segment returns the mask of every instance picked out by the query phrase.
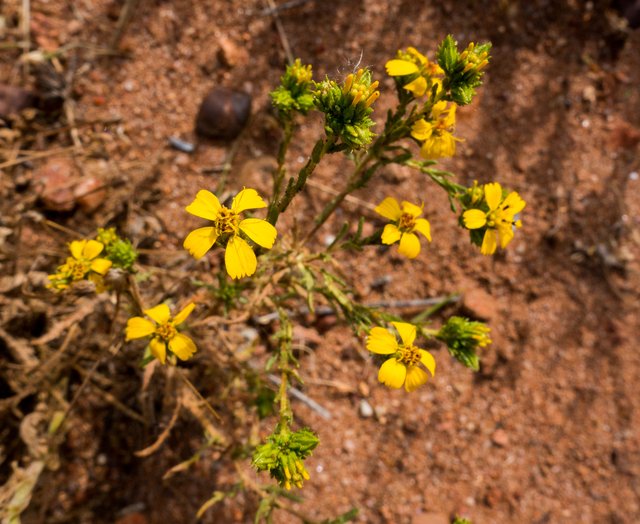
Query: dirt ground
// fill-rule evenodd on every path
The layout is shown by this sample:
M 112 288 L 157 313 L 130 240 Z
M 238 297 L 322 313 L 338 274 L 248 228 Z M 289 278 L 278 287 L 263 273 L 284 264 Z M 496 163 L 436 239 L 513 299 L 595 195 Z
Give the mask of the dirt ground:
M 88 236 L 101 226 L 116 225 L 143 250 L 142 271 L 161 265 L 165 272 L 149 276 L 148 298 L 206 297 L 190 285 L 190 273 L 204 269 L 181 250 L 182 238 L 199 223 L 182 211 L 200 188 L 215 188 L 229 159 L 228 185 L 234 192 L 246 184 L 268 195 L 279 135 L 267 98 L 287 63 L 283 43 L 313 68 L 315 79 L 342 75 L 359 64 L 369 66 L 382 83 L 374 117 L 382 121 L 395 96 L 392 79 L 385 78 L 384 64 L 400 47 L 413 46 L 432 56 L 439 41 L 450 32 L 461 43 L 491 40 L 493 57 L 477 101 L 458 112 L 459 154 L 441 164 L 463 183 L 498 181 L 527 200 L 522 229 L 504 254 L 483 258 L 456 224 L 445 195 L 414 172 L 389 167 L 322 229 L 320 237 L 333 233 L 345 217 L 380 224 L 370 206 L 389 196 L 423 199 L 435 239 L 414 262 L 371 248 L 345 261 L 360 300 L 389 302 L 462 293 L 464 298 L 443 311 L 489 321 L 494 343 L 483 353 L 481 370 L 475 374 L 451 359 L 444 347 L 433 350 L 439 366 L 435 378 L 414 394 L 390 390 L 377 383 L 377 368 L 359 339 L 335 317 L 307 320 L 295 337 L 313 350 L 301 356 L 304 393 L 331 413 L 328 420 L 302 402 L 294 404 L 299 423 L 316 429 L 322 442 L 308 462 L 311 476 L 293 507 L 319 521 L 358 507 L 357 523 L 439 524 L 458 514 L 475 523 L 640 523 L 640 355 L 634 343 L 640 326 L 639 276 L 640 238 L 640 31 L 627 28 L 609 2 L 568 0 L 423 2 L 381 0 L 283 3 L 276 20 L 263 1 L 141 0 L 115 54 L 104 53 L 112 41 L 122 3 L 109 0 L 31 1 L 29 49 L 60 53 L 48 92 L 68 98 L 63 112 L 39 123 L 32 142 L 3 144 L 0 190 L 0 400 L 16 399 L 15 374 L 28 367 L 14 356 L 21 347 L 36 360 L 28 374 L 64 387 L 61 402 L 69 402 L 94 363 L 96 374 L 77 399 L 55 462 L 41 476 L 23 522 L 141 523 L 194 522 L 197 509 L 215 490 L 228 489 L 238 479 L 229 458 L 205 449 L 196 465 L 162 480 L 168 469 L 192 457 L 203 446 L 202 429 L 192 416 L 182 414 L 166 443 L 147 458 L 133 453 L 152 444 L 172 417 L 172 404 L 157 373 L 145 387 L 136 349 L 119 343 L 117 354 L 101 358 L 121 335 L 104 332 L 115 304 L 87 293 L 58 297 L 43 288 L 44 275 L 56 268 L 71 237 L 43 219 Z M 193 124 L 201 99 L 216 85 L 238 88 L 252 95 L 252 118 L 238 140 L 212 141 L 196 137 Z M 98 188 L 71 210 L 43 204 L 37 171 L 53 157 L 10 165 L 22 149 L 57 153 Z M 184 368 L 241 439 L 271 431 L 273 418 L 251 427 L 239 397 L 218 386 L 226 372 L 199 372 L 197 357 Z M 43 398 L 35 388 L 0 413 L 0 485 L 8 480 L 14 460 L 25 466 L 26 449 L 20 438 L 21 417 L 37 409 Z M 333 159 L 313 174 L 313 183 L 283 225 L 306 224 L 331 196 L 326 187 L 340 187 L 347 161 Z M 204 514 L 202 522 L 252 522 L 258 500 L 253 494 L 239 494 Z M 34 68 L 18 61 L 21 51 L 7 47 L 0 53 L 0 79 L 6 84 L 36 90 Z M 291 171 L 300 166 L 322 127 L 314 115 L 302 125 L 289 157 Z M 21 1 L 4 0 L 5 41 L 20 41 Z M 180 152 L 167 143 L 172 136 L 198 145 L 193 153 Z M 215 338 L 200 342 L 204 353 L 218 351 Z M 286 523 L 298 520 L 280 510 L 273 522 Z M 250 471 L 247 458 L 245 475 L 260 482 L 269 480 Z

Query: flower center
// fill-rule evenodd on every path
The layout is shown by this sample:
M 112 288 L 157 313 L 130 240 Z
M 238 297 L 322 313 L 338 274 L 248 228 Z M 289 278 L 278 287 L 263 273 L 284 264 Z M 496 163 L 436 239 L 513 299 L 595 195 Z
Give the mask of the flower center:
M 406 232 L 412 232 L 415 227 L 415 217 L 408 213 L 403 213 L 399 220 L 398 227 L 401 231 Z
M 233 211 L 223 206 L 222 206 L 218 213 L 215 226 L 218 233 L 220 235 L 235 233 L 238 231 L 239 219 L 238 215 Z
M 90 260 L 83 259 L 69 259 L 67 263 L 67 268 L 68 274 L 72 279 L 73 281 L 82 280 L 86 274 L 90 270 L 91 264 Z
M 412 345 L 408 346 L 400 346 L 399 351 L 400 355 L 398 359 L 399 361 L 407 366 L 417 365 L 420 361 L 420 354 L 419 349 L 415 346 Z
M 168 322 L 169 323 L 162 324 L 157 327 L 155 333 L 158 337 L 162 338 L 164 341 L 168 341 L 177 335 L 177 331 L 175 327 L 172 323 Z

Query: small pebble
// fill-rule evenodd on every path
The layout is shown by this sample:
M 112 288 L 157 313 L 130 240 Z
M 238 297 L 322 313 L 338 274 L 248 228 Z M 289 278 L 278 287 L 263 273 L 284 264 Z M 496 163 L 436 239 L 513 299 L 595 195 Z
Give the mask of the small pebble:
M 184 141 L 179 138 L 171 136 L 168 140 L 170 146 L 180 151 L 187 153 L 193 153 L 195 150 L 195 145 L 189 142 Z
M 497 446 L 502 447 L 506 447 L 509 443 L 509 437 L 507 433 L 504 429 L 497 429 L 493 434 L 491 438 L 492 442 Z
M 629 175 L 629 179 L 633 181 L 634 181 L 638 180 L 639 176 L 639 173 L 636 171 L 632 171 Z
M 360 401 L 359 408 L 359 413 L 362 418 L 370 418 L 374 415 L 374 411 L 372 407 L 367 400 L 363 399 Z
M 324 245 L 328 247 L 329 246 L 336 240 L 336 236 L 331 234 L 328 234 L 327 236 L 326 234 L 323 240 Z

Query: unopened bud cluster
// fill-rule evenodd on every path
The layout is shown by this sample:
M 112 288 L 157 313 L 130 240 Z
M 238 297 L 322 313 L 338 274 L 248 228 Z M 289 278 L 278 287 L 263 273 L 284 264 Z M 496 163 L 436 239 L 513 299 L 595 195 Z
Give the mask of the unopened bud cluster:
M 371 106 L 379 96 L 378 81 L 372 82 L 370 70 L 360 69 L 357 73 L 348 75 L 341 86 L 333 80 L 326 79 L 316 85 L 315 94 L 315 100 L 316 108 L 325 114 L 325 128 L 327 133 L 340 139 L 348 149 L 359 149 L 370 143 L 375 135 L 370 129 L 375 123 L 370 117 L 372 110 Z
M 308 457 L 319 442 L 318 438 L 308 427 L 294 432 L 288 430 L 278 431 L 266 438 L 266 443 L 257 447 L 253 456 L 253 464 L 257 471 L 269 471 L 270 475 L 283 487 L 290 490 L 293 484 L 301 489 L 304 481 L 309 479 L 309 475 L 304 465 L 304 459 Z
M 479 360 L 476 352 L 478 348 L 483 348 L 491 343 L 489 336 L 490 330 L 488 326 L 482 322 L 472 321 L 462 317 L 454 316 L 448 319 L 446 323 L 442 326 L 436 335 L 437 338 L 446 344 L 450 353 L 459 361 L 466 366 L 477 371 L 479 367 Z

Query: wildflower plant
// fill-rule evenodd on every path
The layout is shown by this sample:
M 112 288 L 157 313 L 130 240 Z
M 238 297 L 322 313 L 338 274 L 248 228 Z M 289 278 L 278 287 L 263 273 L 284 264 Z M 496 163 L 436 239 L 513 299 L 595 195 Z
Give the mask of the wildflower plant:
M 337 312 L 353 330 L 379 366 L 378 379 L 382 385 L 410 394 L 436 377 L 436 354 L 423 348 L 445 345 L 450 355 L 472 370 L 479 370 L 481 353 L 491 342 L 487 324 L 457 316 L 442 320 L 440 328 L 431 327 L 428 313 L 411 322 L 381 308 L 358 303 L 339 259 L 372 247 L 397 244 L 397 253 L 410 259 L 429 255 L 432 233 L 424 202 L 431 203 L 425 181 L 446 192 L 458 226 L 467 231 L 473 244 L 486 256 L 508 247 L 519 227 L 525 203 L 519 194 L 493 181 L 468 187 L 455 181 L 453 174 L 434 167 L 439 159 L 454 156 L 460 139 L 455 130 L 457 111 L 472 101 L 490 60 L 490 44 L 470 44 L 460 52 L 454 38 L 447 36 L 432 60 L 412 46 L 396 52 L 383 67 L 395 82 L 397 101 L 382 124 L 374 119 L 380 84 L 373 71 L 365 67 L 349 73 L 343 78 L 314 81 L 312 66 L 297 59 L 287 67 L 271 97 L 282 131 L 271 195 L 261 195 L 253 188 L 240 186 L 229 204 L 215 188 L 201 188 L 184 212 L 210 222 L 186 234 L 182 247 L 197 260 L 209 255 L 215 278 L 191 278 L 194 293 L 204 287 L 211 303 L 196 312 L 193 300 L 173 317 L 168 304 L 146 298 L 142 273 L 137 270 L 137 253 L 130 241 L 119 237 L 113 229 L 99 229 L 96 239 L 72 241 L 70 245 L 71 256 L 49 277 L 51 289 L 62 291 L 81 279 L 105 279 L 110 269 L 123 271 L 129 305 L 123 341 L 148 340 L 146 357 L 141 356 L 142 366 L 156 358 L 169 377 L 187 359 L 194 368 L 222 366 L 234 377 L 225 390 L 226 395 L 244 381 L 247 390 L 255 391 L 257 414 L 268 415 L 265 402 L 275 409 L 269 432 L 217 450 L 234 462 L 250 456 L 255 471 L 269 473 L 278 486 L 257 485 L 239 473 L 238 485 L 227 491 L 215 490 L 198 515 L 225 498 L 235 496 L 240 489 L 252 489 L 262 500 L 255 520 L 268 519 L 275 509 L 289 511 L 282 494 L 313 480 L 306 462 L 321 440 L 312 428 L 300 427 L 290 400 L 293 386 L 304 383 L 304 366 L 293 346 L 293 327 L 303 313 L 311 316 L 321 307 Z M 371 235 L 363 236 L 364 217 L 355 224 L 344 223 L 328 245 L 317 241 L 316 235 L 351 193 L 367 185 L 390 163 L 413 169 L 426 193 L 419 195 L 388 194 L 374 209 L 379 218 Z M 316 215 L 290 229 L 278 221 L 327 155 L 344 154 L 353 167 L 340 176 L 335 194 Z M 299 122 L 314 110 L 322 115 L 324 128 L 298 172 L 289 173 L 287 156 Z M 266 360 L 254 359 L 251 350 L 233 350 L 227 342 L 227 327 L 250 322 L 271 326 L 271 336 L 263 336 L 268 348 Z M 210 421 L 201 422 L 211 443 L 224 441 Z M 193 313 L 190 337 L 180 331 Z M 270 381 L 278 387 L 267 396 L 261 392 Z M 190 390 L 206 401 L 194 384 L 188 382 Z M 203 335 L 208 327 L 218 331 L 215 337 Z M 338 521 L 345 522 L 355 515 L 351 511 Z

